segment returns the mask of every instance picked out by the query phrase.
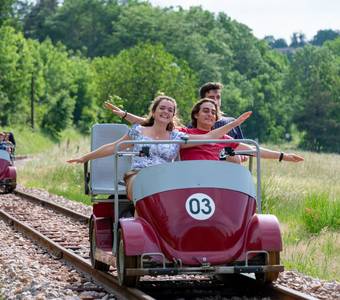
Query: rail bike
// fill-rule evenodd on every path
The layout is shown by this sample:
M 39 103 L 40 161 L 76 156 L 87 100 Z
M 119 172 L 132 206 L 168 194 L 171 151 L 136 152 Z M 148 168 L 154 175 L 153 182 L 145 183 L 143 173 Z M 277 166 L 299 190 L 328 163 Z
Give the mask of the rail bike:
M 143 154 L 119 150 L 119 146 L 125 143 L 140 143 L 144 145 L 155 143 L 169 143 L 175 141 L 147 141 L 120 142 L 117 146 L 115 155 L 94 160 L 84 165 L 85 183 L 85 193 L 92 196 L 93 210 L 90 223 L 91 262 L 94 268 L 107 272 L 111 266 L 116 268 L 120 285 L 135 286 L 143 275 L 152 275 L 201 274 L 223 276 L 230 274 L 253 273 L 257 280 L 268 283 L 276 280 L 283 267 L 280 263 L 280 252 L 283 247 L 278 219 L 273 215 L 261 213 L 260 169 L 259 148 L 255 141 L 249 140 L 241 141 L 255 145 L 256 149 L 251 154 L 257 156 L 255 184 L 250 170 L 244 166 L 224 161 L 177 161 L 145 168 L 138 172 L 133 185 L 133 201 L 127 200 L 125 187 L 122 179 L 125 172 L 130 169 L 132 155 L 148 155 L 147 151 Z M 128 126 L 120 124 L 97 124 L 92 128 L 91 143 L 92 150 L 117 139 L 127 133 Z M 192 141 L 184 140 L 177 143 L 188 143 L 217 142 L 216 140 L 206 141 Z M 222 140 L 227 144 L 229 140 Z
M 3 148 L 0 148 L 0 191 L 5 191 L 3 192 L 9 193 L 13 191 L 16 187 L 16 168 L 14 165 L 14 157 L 12 153 L 7 150 Z

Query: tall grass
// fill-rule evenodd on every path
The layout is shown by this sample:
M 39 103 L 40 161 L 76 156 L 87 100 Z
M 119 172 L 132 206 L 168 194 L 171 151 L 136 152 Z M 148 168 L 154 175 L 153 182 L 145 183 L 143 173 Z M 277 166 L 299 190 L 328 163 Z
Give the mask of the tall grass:
M 340 201 L 331 201 L 326 193 L 318 194 L 313 193 L 306 196 L 304 204 L 304 208 L 302 212 L 302 220 L 307 229 L 311 233 L 319 233 L 322 229 L 327 228 L 331 229 L 336 230 L 340 228 Z
M 340 213 L 339 209 L 340 201 L 340 155 L 334 154 L 319 154 L 307 152 L 299 152 L 306 160 L 301 163 L 293 163 L 261 160 L 262 172 L 263 212 L 275 214 L 280 220 L 284 243 L 283 252 L 281 256 L 284 263 L 289 270 L 293 268 L 305 273 L 327 279 L 335 279 L 340 280 L 340 238 L 339 227 Z

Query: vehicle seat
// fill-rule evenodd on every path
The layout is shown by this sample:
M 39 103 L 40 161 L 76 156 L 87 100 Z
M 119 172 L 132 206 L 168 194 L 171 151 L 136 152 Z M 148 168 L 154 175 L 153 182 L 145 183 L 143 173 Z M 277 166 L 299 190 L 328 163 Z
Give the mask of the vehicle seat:
M 96 159 L 90 161 L 89 186 L 89 194 L 94 196 L 97 195 L 113 195 L 115 192 L 115 162 L 114 155 L 110 155 L 112 156 Z M 92 127 L 91 138 L 91 151 L 96 149 L 105 144 L 116 141 L 127 133 L 129 129 L 127 125 L 123 124 L 96 124 Z M 131 168 L 131 156 L 125 157 L 119 157 L 118 170 L 118 195 L 126 195 L 126 191 L 123 179 L 124 174 Z

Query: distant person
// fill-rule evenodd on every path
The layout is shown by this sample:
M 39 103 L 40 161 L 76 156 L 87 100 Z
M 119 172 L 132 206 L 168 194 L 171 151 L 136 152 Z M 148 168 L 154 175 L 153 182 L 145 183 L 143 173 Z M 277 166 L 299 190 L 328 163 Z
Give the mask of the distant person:
M 0 132 L 0 149 L 2 150 L 6 150 L 8 153 L 13 154 L 14 150 L 14 146 L 13 144 L 9 139 L 8 133 L 4 132 Z
M 14 136 L 14 135 L 12 132 L 8 132 L 8 140 L 15 146 L 16 146 L 16 142 Z

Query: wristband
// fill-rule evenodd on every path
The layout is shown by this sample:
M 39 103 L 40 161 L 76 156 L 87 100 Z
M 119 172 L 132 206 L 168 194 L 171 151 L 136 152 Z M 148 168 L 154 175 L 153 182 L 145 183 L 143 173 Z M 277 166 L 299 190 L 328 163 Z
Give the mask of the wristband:
M 285 153 L 281 152 L 279 158 L 279 162 L 281 162 L 283 160 L 284 154 Z
M 123 116 L 120 118 L 125 119 L 127 115 L 127 111 L 125 111 Z

